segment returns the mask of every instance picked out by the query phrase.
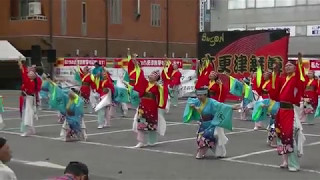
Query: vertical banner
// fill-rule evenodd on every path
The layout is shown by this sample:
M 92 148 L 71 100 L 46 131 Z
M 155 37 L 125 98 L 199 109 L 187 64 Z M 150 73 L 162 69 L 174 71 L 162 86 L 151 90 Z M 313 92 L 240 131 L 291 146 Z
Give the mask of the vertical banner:
M 289 33 L 285 30 L 259 30 L 255 31 L 228 31 L 206 32 L 200 32 L 198 39 L 198 59 L 203 60 L 208 58 L 214 66 L 214 70 L 219 73 L 226 73 L 236 78 L 250 77 L 251 73 L 256 72 L 258 62 L 263 65 L 262 70 L 265 71 L 272 68 L 273 63 L 277 61 L 280 62 L 281 72 L 283 72 L 285 64 L 288 58 L 288 49 Z M 222 82 L 228 86 L 229 81 L 227 79 L 225 75 L 221 75 Z

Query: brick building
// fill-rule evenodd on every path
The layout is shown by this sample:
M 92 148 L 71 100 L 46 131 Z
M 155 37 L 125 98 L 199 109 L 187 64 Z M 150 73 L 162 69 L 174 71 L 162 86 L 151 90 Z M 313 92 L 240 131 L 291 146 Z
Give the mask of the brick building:
M 71 56 L 75 56 L 78 49 L 79 56 L 94 56 L 95 49 L 98 56 L 103 56 L 116 57 L 125 55 L 128 47 L 141 56 L 162 56 L 167 53 L 171 56 L 173 52 L 176 57 L 185 57 L 187 52 L 189 57 L 196 57 L 196 44 L 198 28 L 198 0 L 1 0 L 0 13 L 0 39 L 6 39 L 27 56 L 32 45 L 40 45 L 43 51 L 43 55 L 46 55 L 46 50 L 52 48 L 57 50 L 57 57 Z

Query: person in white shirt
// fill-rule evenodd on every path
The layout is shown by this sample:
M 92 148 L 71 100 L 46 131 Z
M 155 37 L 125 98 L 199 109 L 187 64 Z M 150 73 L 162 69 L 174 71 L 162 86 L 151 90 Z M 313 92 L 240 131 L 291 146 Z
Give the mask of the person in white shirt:
M 4 138 L 0 137 L 0 179 L 3 180 L 17 180 L 15 173 L 5 164 L 10 161 L 12 156 L 11 155 L 11 151 L 9 145 L 7 144 L 7 140 Z

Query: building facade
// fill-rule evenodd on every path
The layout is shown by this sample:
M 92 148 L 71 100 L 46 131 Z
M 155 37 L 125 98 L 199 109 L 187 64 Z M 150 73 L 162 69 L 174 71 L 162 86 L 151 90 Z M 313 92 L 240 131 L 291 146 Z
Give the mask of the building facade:
M 302 52 L 305 56 L 316 57 L 320 57 L 320 53 L 319 49 L 320 45 L 320 0 L 215 0 L 210 11 L 211 15 L 211 21 L 210 29 L 211 31 L 230 30 L 250 30 L 273 29 L 281 29 L 286 28 L 290 30 L 289 55 L 293 56 L 300 52 Z
M 182 57 L 196 57 L 196 45 L 198 29 L 198 0 L 1 0 L 0 13 L 0 39 L 6 39 L 27 56 L 30 56 L 30 50 L 32 45 L 40 45 L 44 56 L 47 49 L 56 49 L 58 57 L 77 56 L 100 56 L 117 57 L 126 55 L 128 48 L 142 56 L 151 57 L 162 57 L 165 53 L 169 56 Z

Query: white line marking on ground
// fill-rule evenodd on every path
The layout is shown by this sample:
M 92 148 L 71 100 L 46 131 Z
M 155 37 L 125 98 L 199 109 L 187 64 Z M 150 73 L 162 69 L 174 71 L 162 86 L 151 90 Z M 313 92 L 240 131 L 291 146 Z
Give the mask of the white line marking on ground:
M 185 138 L 172 140 L 162 141 L 155 143 L 156 145 L 161 144 L 170 143 L 183 141 L 190 140 L 194 140 L 197 138 L 195 137 L 188 137 L 190 138 Z M 242 133 L 251 132 L 254 130 L 246 130 L 244 131 L 233 132 L 225 133 L 225 135 L 239 134 Z
M 30 162 L 25 164 L 29 165 L 43 167 L 53 168 L 58 169 L 65 169 L 65 167 L 60 165 L 48 162 L 42 161 L 38 161 L 34 162 Z
M 252 162 L 248 161 L 236 160 L 222 159 L 220 160 L 231 162 L 235 162 L 244 164 L 248 164 L 253 165 L 266 167 L 279 168 L 280 168 L 279 165 L 268 164 L 262 163 Z M 300 171 L 314 173 L 320 174 L 320 171 L 318 171 L 310 169 L 300 169 Z
M 184 156 L 191 157 L 195 156 L 194 155 L 194 154 L 168 151 L 152 149 L 144 148 L 136 148 L 128 146 L 122 146 L 116 145 L 106 144 L 95 142 L 84 142 L 82 141 L 78 143 L 84 144 L 101 146 L 108 147 L 127 149 L 135 149 L 141 151 L 146 151 L 159 153 Z M 244 164 L 248 164 L 267 167 L 280 168 L 276 165 L 273 165 L 260 163 L 250 162 L 246 161 L 236 160 L 234 159 L 240 157 L 240 156 L 236 156 L 234 157 L 222 159 L 221 160 L 225 161 L 242 163 Z M 51 137 L 33 135 L 32 137 L 36 137 L 44 139 L 56 140 L 61 141 L 61 139 L 55 138 L 49 138 Z M 315 170 L 305 169 L 301 169 L 301 171 L 320 174 L 320 172 Z M 10 132 L 4 131 L 0 131 L 1 133 L 17 135 L 20 135 L 20 133 Z M 305 145 L 306 146 L 320 145 L 320 140 L 319 142 L 316 142 Z M 261 154 L 266 152 L 268 151 L 260 151 L 260 153 L 254 152 L 255 155 L 256 154 Z M 23 162 L 28 162 L 26 161 L 20 161 Z M 273 151 L 274 151 L 274 149 L 270 149 Z M 253 153 L 248 153 L 252 155 Z M 241 155 L 242 158 L 244 156 L 242 155 Z M 231 133 L 235 133 L 237 132 L 233 132 Z M 246 158 L 248 156 L 247 154 Z
M 126 132 L 133 131 L 131 127 L 130 129 L 126 129 L 113 131 L 100 132 L 98 133 L 87 134 L 88 138 L 90 136 L 102 135 L 107 134 L 117 133 L 122 132 Z M 181 124 L 167 124 L 167 128 L 169 126 L 179 125 Z
M 320 135 L 316 134 L 304 134 L 305 136 L 316 137 L 320 137 Z
M 5 109 L 16 110 L 21 110 L 19 108 L 9 107 L 4 107 Z
M 184 104 L 188 101 L 181 101 L 183 102 L 178 102 L 178 104 Z
M 185 156 L 195 156 L 192 154 L 184 153 L 168 151 L 159 150 L 153 149 L 141 148 L 137 148 L 130 146 L 125 146 L 113 145 L 101 143 L 95 142 L 85 142 L 83 141 L 78 143 L 84 144 L 88 144 L 100 146 L 111 147 L 117 148 L 130 149 L 141 151 L 145 151 L 161 153 L 168 154 L 178 155 Z
M 255 155 L 257 155 L 270 152 L 276 151 L 278 149 L 270 149 L 266 150 L 258 151 L 254 152 L 245 154 L 237 156 L 230 157 L 228 158 L 223 159 L 225 160 L 231 160 L 243 158 Z M 310 146 L 319 145 L 320 143 L 320 141 L 316 142 L 315 142 L 303 145 L 306 147 Z
M 38 115 L 39 119 L 41 117 L 43 117 L 56 116 L 56 114 L 46 114 L 42 115 Z M 21 118 L 19 117 L 17 118 L 9 118 L 3 119 L 4 121 L 17 120 L 21 120 Z
M 52 162 L 42 161 L 28 161 L 16 159 L 11 159 L 11 162 L 15 162 L 17 163 L 29 165 L 33 166 L 44 167 L 58 169 L 65 169 L 65 166 L 62 166 L 58 164 L 50 163 Z
M 269 150 L 258 151 L 254 152 L 241 155 L 237 156 L 229 157 L 231 158 L 227 158 L 224 160 L 231 160 L 238 159 L 250 156 L 261 154 L 265 153 L 270 152 L 276 151 L 276 149 L 267 149 Z
M 101 132 L 97 133 L 87 134 L 88 138 L 90 136 L 102 135 L 107 134 L 118 133 L 123 132 L 127 132 L 132 131 L 132 127 L 131 129 L 127 129 L 112 131 Z
M 305 146 L 309 146 L 320 145 L 320 141 L 316 142 L 315 142 L 304 145 Z
M 4 113 L 7 112 L 11 112 L 20 111 L 17 109 L 6 109 L 5 107 Z

